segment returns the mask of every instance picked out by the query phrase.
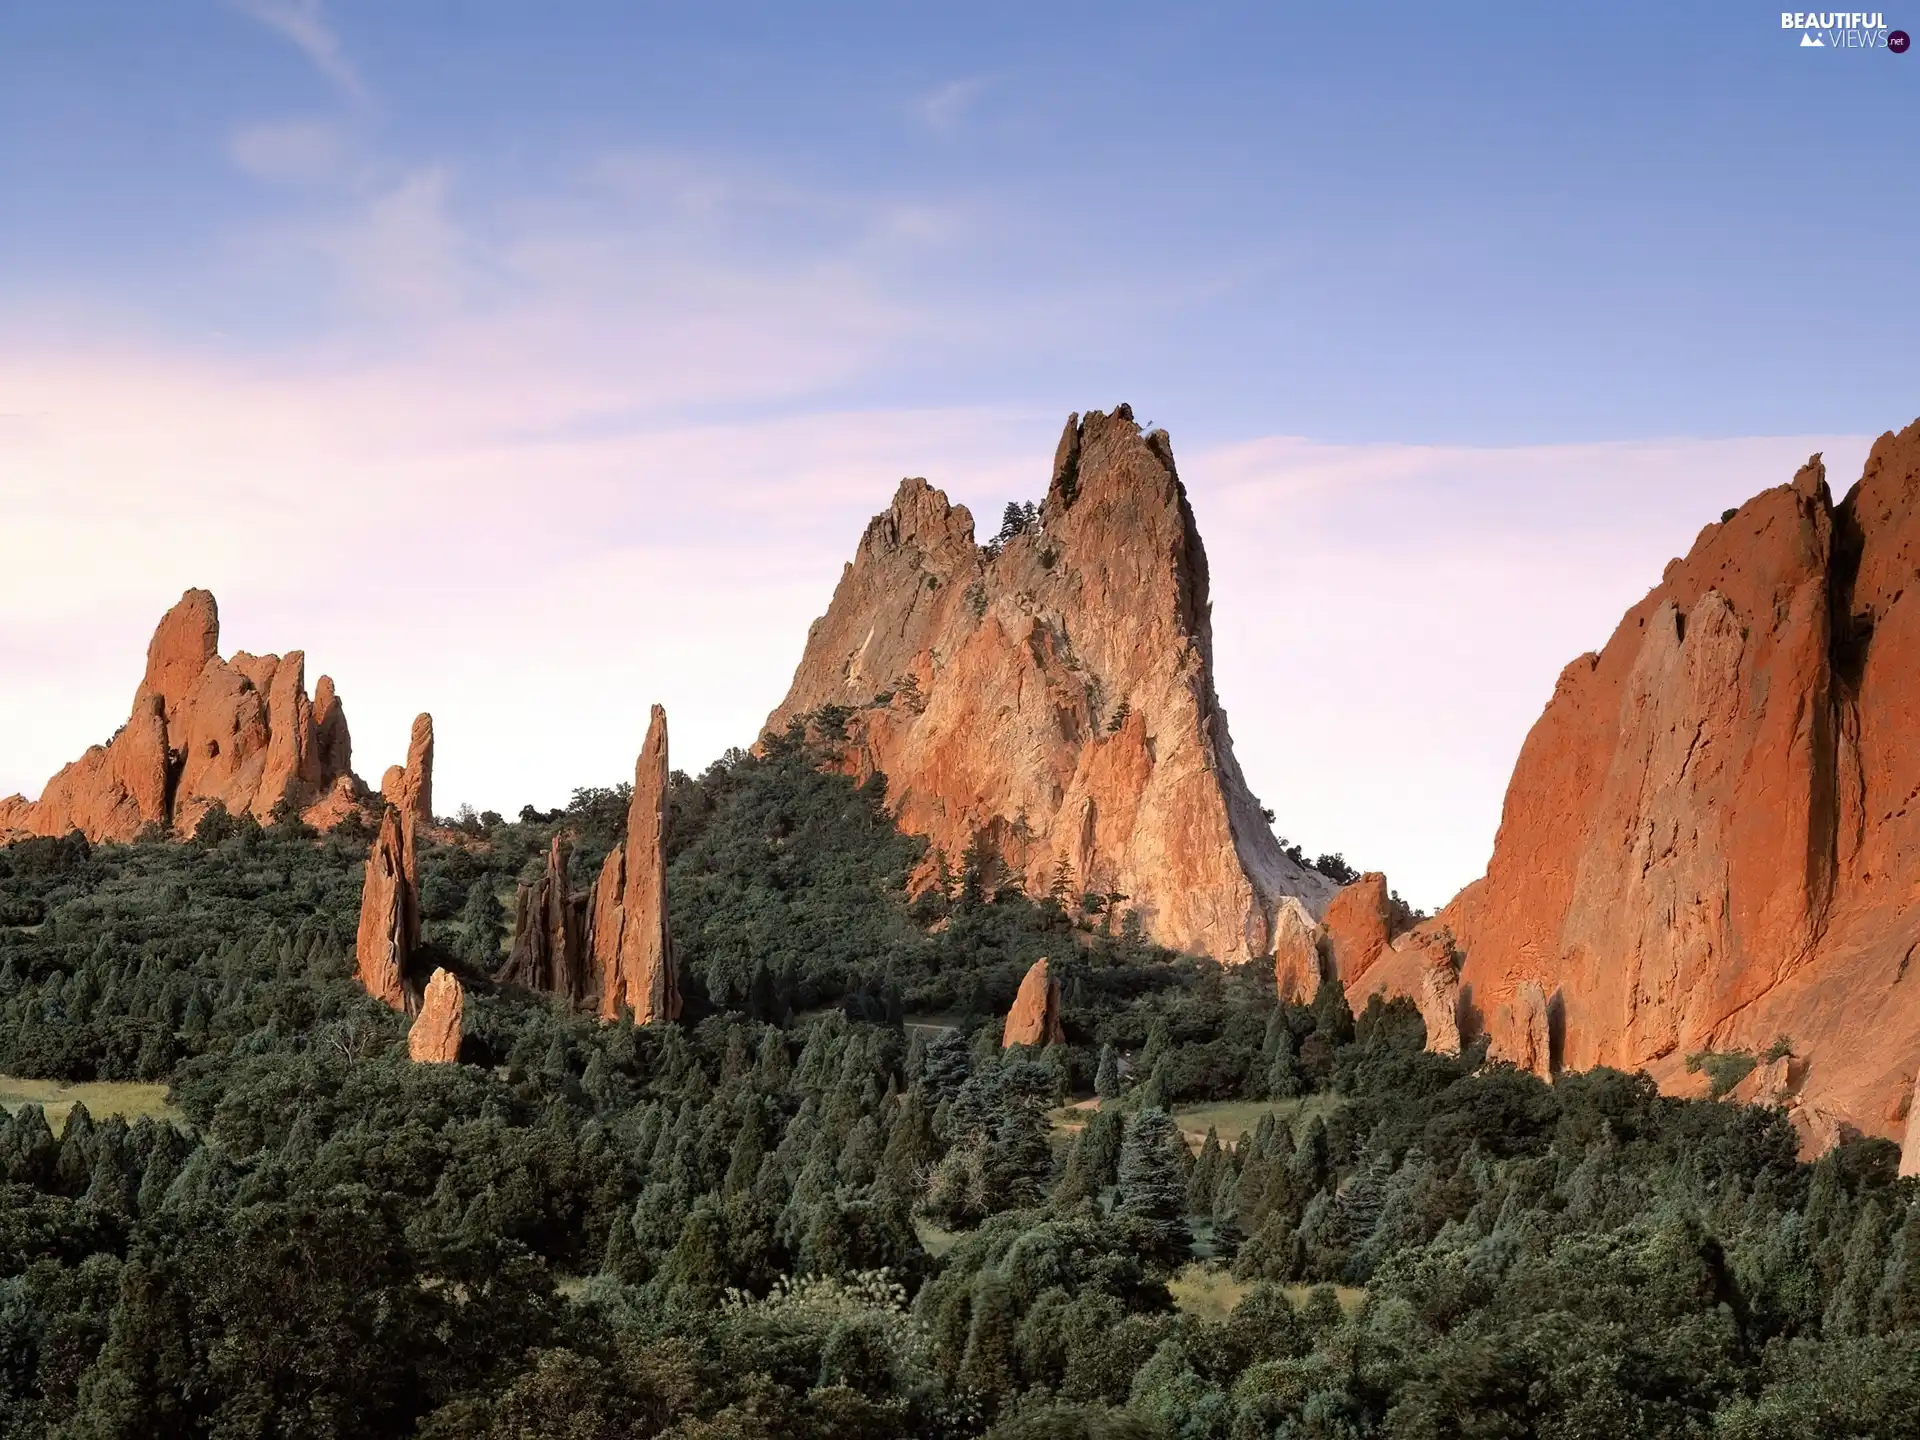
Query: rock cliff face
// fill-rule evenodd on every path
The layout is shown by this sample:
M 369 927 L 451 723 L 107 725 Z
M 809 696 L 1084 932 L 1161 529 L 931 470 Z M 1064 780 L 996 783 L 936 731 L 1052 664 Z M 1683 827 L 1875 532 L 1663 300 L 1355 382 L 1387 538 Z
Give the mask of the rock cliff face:
M 1343 986 L 1351 986 L 1361 979 L 1386 950 L 1391 937 L 1392 915 L 1389 889 L 1384 874 L 1370 871 L 1338 891 L 1327 906 L 1325 918 L 1326 943 L 1333 972 Z
M 416 1063 L 452 1063 L 458 1060 L 464 1029 L 464 991 L 456 977 L 445 969 L 436 968 L 426 987 L 420 1011 L 409 1030 L 409 1056 Z
M 351 771 L 351 744 L 346 719 L 330 677 L 321 676 L 313 700 L 306 693 L 304 654 L 219 657 L 218 608 L 211 592 L 190 589 L 162 619 L 149 645 L 147 664 L 126 725 L 105 745 L 93 747 L 54 776 L 34 803 L 17 796 L 0 801 L 0 839 L 11 833 L 59 835 L 78 828 L 94 841 L 127 841 L 151 827 L 186 836 L 213 805 L 266 822 L 290 811 L 325 829 L 354 809 L 365 789 Z
M 381 792 L 384 801 L 400 809 L 418 822 L 432 825 L 432 769 L 434 746 L 434 730 L 431 714 L 422 713 L 413 721 L 406 764 L 389 767 L 383 778 Z
M 552 837 L 544 873 L 534 885 L 520 885 L 516 898 L 512 950 L 497 979 L 558 995 L 576 1004 L 590 999 L 597 1003 L 600 994 L 591 974 L 587 947 L 585 897 L 572 897 L 567 882 L 568 840 L 563 832 Z
M 903 481 L 889 509 L 870 523 L 825 615 L 815 623 L 788 694 L 767 722 L 775 733 L 806 716 L 854 776 L 887 775 L 889 803 L 904 829 L 928 836 L 950 866 L 984 856 L 1041 895 L 1060 882 L 1075 892 L 1122 892 L 1158 941 L 1236 962 L 1270 954 L 1275 903 L 1292 894 L 1318 912 L 1333 886 L 1284 856 L 1240 774 L 1213 686 L 1207 562 L 1164 431 L 1143 435 L 1125 406 L 1071 420 L 1062 435 L 1047 496 L 1032 519 L 992 547 L 976 545 L 971 514 L 922 480 Z
M 1570 664 L 1518 757 L 1489 870 L 1429 924 L 1457 940 L 1474 1018 L 1489 1029 L 1494 1054 L 1538 1056 L 1536 993 L 1548 999 L 1560 1065 L 1647 1068 L 1661 1083 L 1682 1089 L 1688 1052 L 1764 1049 L 1789 1036 L 1798 1088 L 1790 1098 L 1811 1148 L 1847 1126 L 1892 1136 L 1889 1114 L 1920 1056 L 1920 736 L 1920 422 L 1875 443 L 1860 481 L 1836 507 L 1817 455 L 1786 485 L 1761 493 L 1701 536 L 1622 621 L 1605 647 Z M 1373 984 L 1406 990 L 1403 968 L 1388 965 Z
M 1003 1049 L 1018 1045 L 1044 1046 L 1049 1043 L 1063 1042 L 1065 1038 L 1061 1013 L 1061 987 L 1058 979 L 1050 975 L 1047 958 L 1035 960 L 1024 977 L 1003 1026 Z
M 599 1012 L 602 1019 L 615 1019 L 625 1004 L 637 1025 L 678 1019 L 681 1003 L 667 910 L 665 855 L 668 741 L 665 711 L 654 704 L 645 741 L 637 761 L 625 841 L 608 855 L 596 886 L 592 908 L 591 961 L 600 978 Z

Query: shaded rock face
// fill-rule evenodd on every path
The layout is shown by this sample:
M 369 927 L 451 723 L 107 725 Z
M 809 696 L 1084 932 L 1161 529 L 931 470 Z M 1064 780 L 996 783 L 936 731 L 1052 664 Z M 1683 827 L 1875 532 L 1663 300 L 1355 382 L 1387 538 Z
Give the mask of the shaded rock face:
M 1333 972 L 1344 987 L 1359 981 L 1386 950 L 1391 937 L 1392 915 L 1389 886 L 1383 873 L 1370 872 L 1340 889 L 1326 906 L 1325 923 L 1326 942 Z
M 397 1010 L 408 1008 L 408 965 L 418 942 L 418 875 L 412 820 L 388 806 L 366 861 L 361 910 L 356 940 L 356 975 L 366 992 Z
M 1554 1070 L 1548 997 L 1538 981 L 1526 980 L 1519 985 L 1511 998 L 1500 1007 L 1490 1028 L 1489 1060 L 1507 1062 L 1550 1081 Z
M 681 1005 L 667 909 L 665 852 L 668 736 L 664 709 L 653 705 L 647 734 L 637 762 L 625 840 L 604 861 L 591 906 L 591 963 L 599 979 L 599 1013 L 602 1019 L 616 1019 L 623 1005 L 629 1008 L 637 1025 L 678 1019 Z
M 189 589 L 157 626 L 127 724 L 106 745 L 93 747 L 50 779 L 37 802 L 16 796 L 0 801 L 0 839 L 9 833 L 56 835 L 79 829 L 94 841 L 127 841 L 152 827 L 187 836 L 216 803 L 235 815 L 250 814 L 265 823 L 291 811 L 322 829 L 337 823 L 354 808 L 365 789 L 351 771 L 351 745 L 346 719 L 330 677 L 320 677 L 314 700 L 306 695 L 304 654 L 219 657 L 217 605 L 211 592 Z
M 1058 979 L 1050 976 L 1047 958 L 1035 960 L 1024 977 L 1003 1026 L 1003 1049 L 1018 1045 L 1042 1046 L 1050 1043 L 1063 1042 L 1065 1038 L 1061 1013 L 1061 987 Z
M 1914 1087 L 1910 1096 L 1899 1172 L 1902 1177 L 1920 1175 L 1920 1076 L 1916 1076 Z
M 1276 906 L 1273 928 L 1274 965 L 1277 998 L 1282 1002 L 1310 1003 L 1316 995 L 1325 972 L 1321 951 L 1323 930 L 1297 897 L 1283 897 Z
M 825 615 L 815 623 L 787 696 L 767 721 L 772 733 L 810 716 L 814 736 L 835 746 L 850 775 L 886 774 L 890 805 L 903 829 L 926 836 L 954 868 L 971 849 L 1042 895 L 1062 873 L 1075 891 L 1124 892 L 1155 940 L 1236 962 L 1271 954 L 1275 903 L 1291 894 L 1317 913 L 1333 886 L 1284 856 L 1240 773 L 1213 686 L 1207 562 L 1164 431 L 1143 435 L 1125 406 L 1068 422 L 1037 521 L 992 550 L 976 545 L 971 514 L 922 480 L 904 480 L 888 510 L 871 521 Z
M 436 968 L 425 989 L 419 1013 L 410 1027 L 408 1041 L 410 1059 L 417 1063 L 452 1063 L 458 1060 L 464 1029 L 464 991 L 456 977 L 443 968 Z
M 520 886 L 516 896 L 512 950 L 497 979 L 565 997 L 569 1002 L 598 1001 L 598 992 L 592 988 L 584 921 L 585 897 L 572 897 L 567 883 L 568 839 L 563 832 L 552 837 L 544 872 L 536 884 Z

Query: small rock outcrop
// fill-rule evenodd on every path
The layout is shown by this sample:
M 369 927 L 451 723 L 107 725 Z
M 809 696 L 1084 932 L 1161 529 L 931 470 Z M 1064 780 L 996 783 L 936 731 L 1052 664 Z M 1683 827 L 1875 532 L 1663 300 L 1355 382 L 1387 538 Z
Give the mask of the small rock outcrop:
M 851 776 L 886 775 L 888 804 L 903 829 L 926 837 L 953 868 L 968 854 L 989 858 L 992 884 L 1016 878 L 1035 896 L 1064 883 L 1074 892 L 1122 893 L 1154 940 L 1237 964 L 1272 954 L 1275 904 L 1292 895 L 1317 914 L 1333 891 L 1331 881 L 1286 856 L 1242 777 L 1213 684 L 1208 563 L 1164 430 L 1143 434 L 1127 407 L 1068 420 L 1044 502 L 1027 514 L 1014 513 L 992 544 L 976 545 L 972 516 L 922 479 L 903 480 L 889 509 L 871 521 L 824 614 L 813 626 L 789 691 L 766 725 L 776 739 L 798 720 Z M 936 865 L 917 878 L 931 885 Z
M 0 835 L 60 835 L 78 829 L 94 841 L 129 841 L 146 832 L 189 836 L 214 806 L 267 823 L 292 814 L 324 830 L 354 812 L 366 790 L 351 770 L 351 746 L 345 716 L 330 678 L 321 676 L 313 700 L 306 695 L 304 654 L 219 657 L 219 613 L 212 593 L 192 588 L 163 617 L 150 642 L 145 673 L 136 691 L 129 719 L 107 744 L 91 748 L 49 780 L 36 802 L 17 795 L 0 801 Z
M 1277 998 L 1283 1003 L 1310 1003 L 1316 995 L 1325 972 L 1321 952 L 1323 929 L 1297 897 L 1282 897 L 1276 908 L 1274 923 L 1274 967 Z
M 1421 976 L 1418 1004 L 1426 1032 L 1426 1050 L 1437 1055 L 1458 1056 L 1461 1052 L 1460 1006 L 1461 1000 L 1459 976 L 1450 941 L 1444 936 L 1423 937 L 1413 945 L 1420 952 Z
M 365 863 L 362 900 L 356 943 L 356 974 L 366 993 L 400 1011 L 408 1008 L 407 984 L 410 961 L 418 942 L 418 878 L 412 820 L 393 807 L 387 807 Z
M 1043 957 L 1034 962 L 1024 976 L 1003 1026 L 1003 1049 L 1018 1045 L 1042 1046 L 1065 1041 L 1061 1011 L 1061 987 L 1058 979 L 1050 975 L 1047 958 Z
M 497 977 L 502 983 L 514 983 L 560 996 L 572 1003 L 598 1002 L 598 992 L 590 987 L 591 973 L 585 933 L 584 897 L 574 897 L 569 890 L 567 876 L 569 839 L 563 831 L 552 836 L 544 871 L 536 883 L 520 886 L 516 895 L 512 949 Z
M 600 980 L 599 1013 L 602 1019 L 616 1019 L 624 1005 L 638 1025 L 679 1019 L 681 1003 L 667 907 L 665 846 L 667 810 L 668 738 L 664 708 L 652 706 L 648 731 L 637 762 L 624 842 L 609 854 L 596 884 L 591 912 L 591 963 Z
M 1370 871 L 1339 890 L 1327 904 L 1324 923 L 1329 957 L 1335 975 L 1343 986 L 1351 986 L 1361 979 L 1385 951 L 1391 938 L 1392 912 L 1390 892 L 1384 874 Z
M 464 1032 L 464 991 L 457 978 L 443 968 L 436 968 L 425 989 L 420 1010 L 410 1028 L 408 1040 L 410 1059 L 416 1063 L 452 1063 L 458 1060 Z

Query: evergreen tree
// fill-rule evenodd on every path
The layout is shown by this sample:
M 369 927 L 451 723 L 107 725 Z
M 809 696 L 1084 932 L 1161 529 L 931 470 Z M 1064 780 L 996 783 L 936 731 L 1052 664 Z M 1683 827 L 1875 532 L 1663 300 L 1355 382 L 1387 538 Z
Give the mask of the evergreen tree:
M 1163 1110 L 1151 1108 L 1140 1111 L 1127 1127 L 1119 1163 L 1116 1212 L 1141 1223 L 1154 1244 L 1171 1251 L 1184 1248 L 1186 1237 L 1184 1218 L 1187 1200 L 1188 1156 L 1184 1140 L 1175 1122 Z
M 1094 1084 L 1095 1093 L 1103 1102 L 1118 1099 L 1121 1090 L 1117 1056 L 1111 1044 L 1103 1044 L 1100 1049 Z

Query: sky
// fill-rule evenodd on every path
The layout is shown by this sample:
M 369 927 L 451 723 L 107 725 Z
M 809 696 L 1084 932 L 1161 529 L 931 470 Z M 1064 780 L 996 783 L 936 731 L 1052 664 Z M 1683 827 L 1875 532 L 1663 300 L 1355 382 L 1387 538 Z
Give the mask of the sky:
M 436 803 L 514 811 L 628 774 L 653 699 L 671 714 L 675 763 L 692 771 L 757 733 L 862 529 L 904 475 L 926 475 L 992 527 L 1006 500 L 1039 498 L 1066 414 L 1125 402 L 1168 431 L 1211 558 L 1218 686 L 1247 777 L 1289 839 L 1382 870 L 1411 901 L 1435 907 L 1485 867 L 1511 762 L 1565 662 L 1595 647 L 1704 524 L 1822 450 L 1842 491 L 1875 435 L 1920 415 L 1913 272 L 1920 57 L 1801 44 L 1776 9 L 1709 6 L 703 5 L 25 0 L 0 12 L 0 792 L 26 792 L 124 720 L 153 622 L 191 584 L 219 595 L 226 651 L 300 649 L 341 688 L 363 776 L 401 759 L 413 713 L 437 716 Z

